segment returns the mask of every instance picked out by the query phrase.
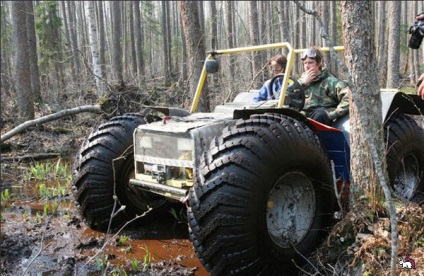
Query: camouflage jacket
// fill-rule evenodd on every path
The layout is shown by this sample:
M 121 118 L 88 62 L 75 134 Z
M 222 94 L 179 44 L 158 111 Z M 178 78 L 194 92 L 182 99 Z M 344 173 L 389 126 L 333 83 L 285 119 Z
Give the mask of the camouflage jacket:
M 303 73 L 299 80 L 301 85 L 305 90 L 305 97 L 306 95 L 304 110 L 305 115 L 308 116 L 310 112 L 319 107 L 324 108 L 328 113 L 331 120 L 333 120 L 349 112 L 349 96 L 350 90 L 345 82 L 342 81 L 330 74 L 326 68 L 324 68 L 321 73 L 309 86 L 304 85 L 302 80 L 306 77 L 306 73 Z

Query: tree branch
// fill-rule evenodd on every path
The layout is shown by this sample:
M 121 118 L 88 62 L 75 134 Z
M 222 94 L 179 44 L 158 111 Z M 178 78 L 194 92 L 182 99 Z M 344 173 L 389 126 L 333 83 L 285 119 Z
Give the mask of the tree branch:
M 63 117 L 80 113 L 85 112 L 91 112 L 98 113 L 102 112 L 100 105 L 89 105 L 85 106 L 82 106 L 70 109 L 63 110 L 59 112 L 28 121 L 24 122 L 13 129 L 6 133 L 1 135 L 0 144 L 9 139 L 19 133 L 25 130 L 31 126 L 39 125 L 48 122 L 59 119 Z

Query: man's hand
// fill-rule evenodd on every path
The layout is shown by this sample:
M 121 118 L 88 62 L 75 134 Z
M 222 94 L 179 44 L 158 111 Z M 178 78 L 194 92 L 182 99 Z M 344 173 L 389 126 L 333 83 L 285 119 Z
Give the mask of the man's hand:
M 320 72 L 319 70 L 311 69 L 307 71 L 306 72 L 306 77 L 303 82 L 306 86 L 309 86 L 312 81 L 318 76 Z
M 418 82 L 419 84 L 420 82 L 420 84 L 417 90 L 417 94 L 424 100 L 424 74 L 423 74 L 419 77 Z

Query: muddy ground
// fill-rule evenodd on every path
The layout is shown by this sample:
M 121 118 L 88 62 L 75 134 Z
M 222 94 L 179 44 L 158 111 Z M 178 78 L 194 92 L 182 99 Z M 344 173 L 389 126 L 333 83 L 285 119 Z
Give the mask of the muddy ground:
M 39 218 L 29 213 L 42 212 L 44 210 L 36 210 L 36 204 L 23 201 L 14 204 L 2 212 L 3 220 L 2 224 L 1 259 L 1 275 L 45 275 L 99 275 L 103 273 L 121 275 L 125 272 L 132 275 L 207 275 L 195 255 L 188 237 L 186 225 L 169 218 L 162 219 L 159 223 L 146 225 L 142 228 L 125 229 L 118 236 L 108 235 L 88 229 L 80 220 L 71 208 L 56 215 L 50 215 Z M 128 237 L 124 243 L 120 242 L 120 237 Z M 137 270 L 133 261 L 137 259 Z

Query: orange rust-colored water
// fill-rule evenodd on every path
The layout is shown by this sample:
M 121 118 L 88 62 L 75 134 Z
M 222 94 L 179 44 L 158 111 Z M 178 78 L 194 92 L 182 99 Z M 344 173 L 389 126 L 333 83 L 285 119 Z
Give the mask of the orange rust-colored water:
M 150 255 L 150 261 L 155 263 L 165 261 L 175 262 L 191 268 L 197 268 L 194 275 L 197 276 L 204 276 L 209 275 L 195 254 L 193 246 L 191 242 L 188 238 L 147 239 L 137 238 L 136 229 L 135 230 L 123 231 L 120 235 L 127 235 L 129 238 L 124 246 L 116 246 L 116 244 L 109 244 L 106 248 L 105 253 L 108 255 L 114 257 L 109 261 L 114 265 L 129 265 L 131 259 L 143 260 L 146 255 Z M 105 235 L 103 234 L 88 228 L 84 231 L 83 236 L 88 237 L 100 237 Z M 154 236 L 160 236 L 160 233 L 155 233 Z M 126 250 L 131 246 L 131 251 Z M 173 231 L 171 226 L 169 230 Z
M 57 236 L 52 234 L 44 241 L 54 254 L 65 255 L 77 254 L 87 256 L 86 262 L 100 251 L 102 241 L 110 239 L 113 235 L 95 231 L 89 228 L 83 222 L 69 223 L 76 215 L 76 209 L 70 196 L 48 200 L 40 198 L 33 191 L 38 189 L 24 189 L 14 189 L 12 194 L 15 198 L 11 203 L 3 205 L 2 212 L 3 221 L 1 222 L 2 230 L 11 229 L 12 233 L 17 226 L 22 233 L 27 233 L 33 235 L 33 231 L 38 233 L 43 230 L 31 231 L 30 220 L 35 224 L 37 214 L 40 226 L 46 220 L 45 213 L 45 206 L 49 204 L 48 215 L 49 229 L 55 229 L 54 233 L 64 233 Z M 179 223 L 170 215 L 154 222 L 135 228 L 123 230 L 114 240 L 110 240 L 105 248 L 105 254 L 112 257 L 108 261 L 113 265 L 124 268 L 131 268 L 131 260 L 135 259 L 142 263 L 148 255 L 148 262 L 153 263 L 163 262 L 170 265 L 183 266 L 193 270 L 195 276 L 202 276 L 209 275 L 195 254 L 193 246 L 188 237 L 187 223 Z M 86 243 L 94 237 L 100 242 L 95 247 L 84 249 L 74 249 L 80 243 Z M 125 246 L 117 246 L 116 240 L 123 235 L 128 236 Z M 52 202 L 57 202 L 57 213 L 52 213 Z M 66 241 L 60 235 L 69 236 L 73 238 L 72 242 Z M 62 250 L 56 251 L 52 248 L 56 246 Z M 95 263 L 94 259 L 91 263 Z

